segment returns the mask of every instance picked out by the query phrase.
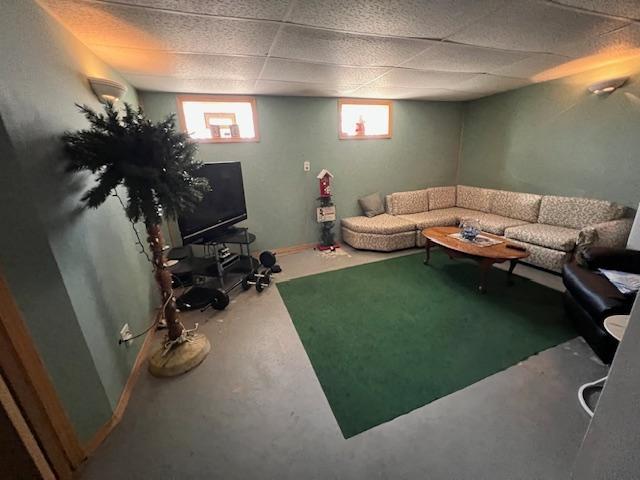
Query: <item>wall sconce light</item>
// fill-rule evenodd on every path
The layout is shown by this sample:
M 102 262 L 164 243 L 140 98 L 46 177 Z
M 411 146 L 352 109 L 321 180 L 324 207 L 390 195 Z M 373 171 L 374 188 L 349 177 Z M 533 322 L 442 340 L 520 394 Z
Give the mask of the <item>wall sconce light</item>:
M 118 101 L 123 96 L 127 89 L 126 86 L 111 80 L 93 77 L 89 77 L 88 79 L 92 89 L 97 98 L 103 103 L 109 102 L 114 103 Z
M 618 88 L 625 84 L 629 77 L 620 77 L 618 78 L 610 79 L 593 84 L 588 87 L 588 90 L 592 93 L 599 96 L 611 93 Z

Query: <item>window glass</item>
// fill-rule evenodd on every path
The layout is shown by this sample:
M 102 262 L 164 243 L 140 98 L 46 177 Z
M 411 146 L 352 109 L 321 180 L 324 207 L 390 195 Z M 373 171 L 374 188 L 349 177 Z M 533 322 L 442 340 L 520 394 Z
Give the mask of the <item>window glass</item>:
M 344 139 L 355 138 L 391 138 L 391 102 L 387 101 L 345 100 L 340 100 L 339 106 L 340 122 L 340 128 L 339 137 Z

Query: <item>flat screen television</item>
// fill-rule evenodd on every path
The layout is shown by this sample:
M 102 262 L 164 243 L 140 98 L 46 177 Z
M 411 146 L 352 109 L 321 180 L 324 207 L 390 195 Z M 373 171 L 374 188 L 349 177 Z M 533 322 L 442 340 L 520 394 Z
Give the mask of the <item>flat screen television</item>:
M 178 220 L 179 227 L 184 244 L 192 243 L 203 238 L 212 236 L 237 223 L 247 219 L 247 214 L 241 166 L 240 162 L 222 162 L 216 163 L 204 164 L 197 174 L 208 179 L 212 191 L 206 192 L 201 203 L 191 212 L 181 215 Z

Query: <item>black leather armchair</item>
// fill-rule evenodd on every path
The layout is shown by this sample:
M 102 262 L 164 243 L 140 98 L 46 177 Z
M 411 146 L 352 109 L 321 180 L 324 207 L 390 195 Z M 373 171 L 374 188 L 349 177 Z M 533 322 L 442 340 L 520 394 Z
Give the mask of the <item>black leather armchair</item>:
M 579 261 L 574 261 L 565 265 L 562 272 L 563 280 L 566 290 L 564 298 L 566 310 L 575 323 L 577 329 L 600 358 L 607 364 L 611 363 L 617 347 L 618 343 L 604 328 L 603 323 L 605 318 L 613 315 L 630 313 L 636 295 L 624 295 L 604 276 L 598 273 L 596 269 L 601 268 L 636 273 L 640 273 L 640 251 L 618 248 L 592 247 L 583 251 Z

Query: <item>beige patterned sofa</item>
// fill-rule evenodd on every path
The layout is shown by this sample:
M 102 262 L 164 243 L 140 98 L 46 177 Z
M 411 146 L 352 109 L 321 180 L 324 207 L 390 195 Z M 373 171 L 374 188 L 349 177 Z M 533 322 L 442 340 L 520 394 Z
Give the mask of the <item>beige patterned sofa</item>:
M 413 191 L 392 193 L 386 197 L 386 213 L 370 218 L 362 216 L 341 219 L 342 240 L 354 248 L 381 251 L 390 251 L 425 245 L 420 231 L 426 227 L 457 225 L 465 218 L 475 219 L 480 223 L 482 230 L 505 237 L 526 247 L 531 252 L 525 262 L 553 271 L 560 272 L 564 263 L 572 258 L 577 248 L 588 245 L 625 246 L 633 221 L 631 210 L 609 201 L 581 198 L 531 194 L 459 185 L 444 187 L 436 187 Z

